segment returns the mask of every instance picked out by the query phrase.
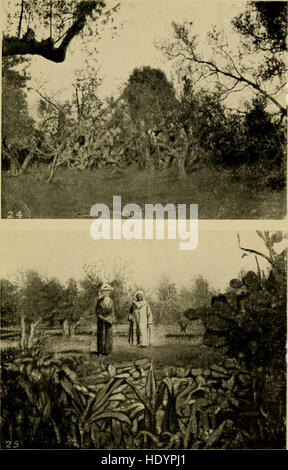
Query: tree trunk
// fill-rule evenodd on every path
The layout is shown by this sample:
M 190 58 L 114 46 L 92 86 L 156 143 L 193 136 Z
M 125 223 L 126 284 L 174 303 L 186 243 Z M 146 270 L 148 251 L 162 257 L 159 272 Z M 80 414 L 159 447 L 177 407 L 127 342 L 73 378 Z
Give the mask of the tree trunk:
M 200 151 L 195 142 L 195 140 L 193 143 L 193 139 L 189 138 L 188 138 L 185 146 L 182 152 L 182 153 L 177 156 L 177 177 L 180 179 L 184 178 L 188 175 L 186 170 L 188 161 L 191 156 L 193 151 L 193 157 L 191 162 L 191 157 L 190 160 L 190 165 L 197 163 L 199 160 Z
M 34 152 L 31 150 L 30 149 L 29 153 L 25 159 L 20 170 L 21 173 L 24 172 L 30 162 L 34 156 Z
M 141 144 L 140 148 L 142 147 L 143 154 L 140 159 L 140 166 L 141 166 L 147 169 L 153 169 L 153 163 L 151 158 L 151 154 L 150 141 L 151 140 L 149 130 L 142 129 L 141 132 L 141 139 L 143 143 L 143 148 Z
M 178 320 L 178 323 L 180 327 L 180 332 L 182 333 L 186 333 L 187 327 L 188 325 L 180 320 L 179 322 Z
M 22 0 L 21 4 L 21 8 L 19 21 L 18 30 L 18 38 L 20 38 L 21 34 L 22 21 L 23 17 L 24 7 L 24 0 Z
M 34 340 L 35 330 L 37 326 L 41 321 L 41 319 L 38 319 L 36 322 L 32 322 L 30 326 L 30 332 L 28 342 L 28 347 L 29 349 L 33 347 Z
M 186 159 L 186 153 L 184 150 L 183 153 L 178 155 L 177 160 L 177 178 L 182 179 L 184 179 L 187 175 L 185 167 Z
M 79 319 L 77 322 L 73 323 L 72 324 L 70 328 L 71 336 L 74 336 L 75 334 L 76 328 L 80 325 L 81 321 Z
M 21 351 L 24 351 L 26 347 L 26 320 L 24 316 L 22 316 L 21 319 L 21 334 L 20 345 Z
M 151 157 L 150 142 L 148 141 L 145 146 L 145 167 L 148 169 L 153 169 L 153 165 Z
M 63 323 L 63 333 L 65 337 L 70 337 L 71 333 L 70 328 L 70 324 L 68 320 L 69 319 L 65 319 Z

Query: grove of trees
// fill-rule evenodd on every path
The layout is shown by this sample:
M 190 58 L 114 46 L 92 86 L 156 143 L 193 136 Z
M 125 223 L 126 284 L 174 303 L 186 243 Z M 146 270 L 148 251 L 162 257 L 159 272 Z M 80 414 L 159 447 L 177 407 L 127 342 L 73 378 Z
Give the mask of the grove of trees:
M 22 350 L 32 347 L 36 337 L 40 337 L 38 333 L 60 328 L 64 337 L 73 337 L 77 332 L 77 327 L 89 327 L 96 326 L 95 305 L 104 279 L 108 280 L 113 289 L 111 294 L 115 304 L 116 323 L 127 323 L 129 311 L 136 287 L 127 282 L 127 272 L 124 262 L 105 272 L 100 261 L 94 265 L 84 267 L 84 275 L 80 281 L 71 278 L 66 283 L 60 282 L 57 278 L 45 276 L 35 271 L 28 271 L 20 275 L 18 280 L 12 281 L 5 278 L 1 278 L 1 327 L 9 332 L 14 330 L 21 331 L 20 345 Z M 170 324 L 175 326 L 175 332 L 186 332 L 188 321 L 183 315 L 185 310 L 190 307 L 208 306 L 212 295 L 215 291 L 210 288 L 208 283 L 201 275 L 192 282 L 190 287 L 178 289 L 175 284 L 166 276 L 162 276 L 155 290 L 147 293 L 147 298 L 152 307 L 154 324 Z
M 32 348 L 35 337 L 36 326 L 46 330 L 52 327 L 61 327 L 65 337 L 74 336 L 77 327 L 92 319 L 93 324 L 95 305 L 103 280 L 103 271 L 99 265 L 84 266 L 84 277 L 78 282 L 71 278 L 66 283 L 60 282 L 57 278 L 44 276 L 36 271 L 28 271 L 19 275 L 19 279 L 13 282 L 7 279 L 1 279 L 1 327 L 21 327 L 21 349 Z M 121 269 L 115 268 L 106 277 L 113 288 L 113 298 L 117 306 L 117 320 L 120 321 L 128 312 L 127 297 L 127 290 Z
M 284 188 L 286 170 L 285 147 L 286 138 L 285 127 L 286 109 L 281 99 L 285 83 L 286 21 L 287 6 L 285 2 L 249 2 L 243 12 L 232 19 L 231 24 L 239 39 L 239 48 L 231 49 L 222 32 L 212 29 L 208 35 L 213 55 L 204 58 L 198 51 L 197 38 L 191 22 L 172 25 L 173 38 L 164 42 L 161 47 L 164 56 L 175 63 L 177 79 L 170 83 L 162 70 L 148 66 L 136 68 L 132 71 L 118 98 L 100 100 L 97 88 L 101 82 L 97 68 L 87 58 L 87 66 L 78 72 L 74 85 L 73 99 L 63 101 L 55 96 L 48 96 L 44 90 L 38 90 L 40 120 L 36 124 L 29 116 L 25 94 L 29 81 L 29 54 L 38 54 L 48 60 L 63 61 L 73 37 L 83 45 L 83 55 L 89 49 L 90 37 L 98 38 L 102 29 L 117 13 L 117 7 L 108 10 L 101 1 L 23 2 L 9 16 L 3 38 L 3 82 L 2 93 L 4 114 L 2 128 L 3 169 L 12 168 L 12 174 L 20 174 L 32 162 L 44 162 L 47 166 L 47 181 L 51 181 L 60 166 L 78 170 L 107 167 L 120 172 L 130 165 L 158 170 L 171 167 L 178 178 L 184 178 L 187 174 L 205 166 L 225 168 L 253 167 L 256 178 L 272 189 Z M 238 108 L 230 108 L 229 97 L 244 90 L 250 91 L 250 97 Z M 17 126 L 17 143 L 14 123 L 20 114 L 23 118 Z

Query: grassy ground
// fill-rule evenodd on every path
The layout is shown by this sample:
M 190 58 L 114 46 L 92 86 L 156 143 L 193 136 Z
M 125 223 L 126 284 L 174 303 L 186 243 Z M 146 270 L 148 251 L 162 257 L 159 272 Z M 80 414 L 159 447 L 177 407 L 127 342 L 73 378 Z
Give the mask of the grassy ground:
M 200 339 L 190 340 L 184 339 L 172 340 L 145 348 L 129 347 L 125 338 L 116 338 L 114 342 L 113 351 L 111 355 L 101 357 L 102 364 L 120 364 L 134 361 L 138 359 L 147 358 L 153 361 L 157 378 L 161 378 L 165 375 L 165 371 L 171 367 L 194 368 L 202 367 L 206 368 L 215 363 L 221 363 L 221 358 L 216 355 L 211 349 L 201 344 Z M 93 377 L 94 371 L 98 366 L 99 360 L 98 356 L 92 353 L 93 347 L 88 338 L 82 338 L 81 349 L 79 349 L 80 343 L 74 340 L 70 345 L 61 341 L 61 346 L 62 352 L 58 351 L 57 355 L 64 359 L 72 356 L 76 354 L 81 355 L 83 360 L 82 367 L 76 372 L 82 382 L 86 384 L 93 384 Z M 58 350 L 60 340 L 57 345 Z
M 24 218 L 81 218 L 89 216 L 90 209 L 93 204 L 100 203 L 107 204 L 112 211 L 112 195 L 122 195 L 122 207 L 128 203 L 137 203 L 143 210 L 146 203 L 198 204 L 200 219 L 256 219 L 260 218 L 275 219 L 283 218 L 286 213 L 286 191 L 265 189 L 251 171 L 249 177 L 230 171 L 219 171 L 215 169 L 202 169 L 194 172 L 181 181 L 177 180 L 173 174 L 166 172 L 149 172 L 145 170 L 128 169 L 122 174 L 111 175 L 111 170 L 94 170 L 74 171 L 63 168 L 59 169 L 52 183 L 46 183 L 47 173 L 47 166 L 29 168 L 26 173 L 17 177 L 10 177 L 7 172 L 2 172 L 2 218 L 7 218 L 10 210 L 15 217 L 19 210 Z
M 169 328 L 161 326 L 155 327 L 155 338 L 154 345 L 144 348 L 130 347 L 128 344 L 128 336 L 122 336 L 114 335 L 113 348 L 113 354 L 101 358 L 102 363 L 120 364 L 143 358 L 148 358 L 152 360 L 158 377 L 162 377 L 165 373 L 165 369 L 172 367 L 194 368 L 203 367 L 209 367 L 210 364 L 220 363 L 223 359 L 215 353 L 212 349 L 202 345 L 203 327 L 194 322 L 193 335 L 190 339 L 180 337 L 176 338 L 167 338 L 166 334 L 171 332 Z M 81 382 L 88 384 L 93 383 L 93 375 L 99 364 L 99 357 L 95 354 L 96 348 L 96 335 L 80 334 L 70 338 L 65 338 L 61 336 L 50 336 L 47 340 L 44 347 L 47 352 L 56 354 L 64 360 L 68 360 L 72 356 L 76 355 L 82 358 L 82 366 L 78 372 Z M 7 347 L 16 346 L 17 340 L 1 340 L 1 347 Z

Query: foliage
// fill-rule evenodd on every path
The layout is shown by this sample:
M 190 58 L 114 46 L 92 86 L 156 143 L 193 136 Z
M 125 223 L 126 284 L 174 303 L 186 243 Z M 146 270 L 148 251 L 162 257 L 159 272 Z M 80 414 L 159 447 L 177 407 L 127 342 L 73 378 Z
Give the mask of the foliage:
M 245 377 L 243 375 L 242 393 L 235 397 L 238 401 L 233 414 L 240 434 L 244 432 L 247 447 L 253 442 L 261 446 L 278 446 L 277 442 L 282 444 L 285 426 L 283 419 L 283 411 L 285 407 L 285 354 L 286 332 L 286 297 L 287 275 L 287 247 L 278 254 L 275 249 L 275 244 L 280 243 L 285 236 L 280 232 L 271 233 L 259 231 L 258 234 L 265 244 L 269 255 L 252 249 L 241 247 L 239 238 L 239 248 L 244 251 L 243 257 L 252 254 L 256 255 L 257 272 L 249 271 L 240 279 L 231 279 L 230 287 L 225 293 L 212 297 L 211 308 L 190 309 L 185 312 L 188 319 L 202 318 L 206 331 L 203 340 L 207 346 L 215 348 L 235 360 Z M 270 265 L 268 275 L 260 271 L 257 257 L 264 257 Z M 245 429 L 250 429 L 250 433 L 245 436 Z M 243 400 L 245 404 L 246 412 L 243 411 Z M 232 445 L 240 445 L 236 438 L 236 442 Z M 253 416 L 258 418 L 253 423 Z
M 25 88 L 29 79 L 25 66 L 27 67 L 27 62 L 17 58 L 4 58 L 2 62 L 2 107 L 3 111 L 2 122 L 2 139 L 6 139 L 6 143 L 11 143 L 27 142 L 33 133 L 34 129 L 34 124 L 33 120 L 29 115 L 26 97 Z
M 216 88 L 221 94 L 224 101 L 231 93 L 240 92 L 247 88 L 266 98 L 269 103 L 274 105 L 282 118 L 286 115 L 286 110 L 281 101 L 280 93 L 284 86 L 283 79 L 285 68 L 285 59 L 286 39 L 286 18 L 287 5 L 283 2 L 276 2 L 269 6 L 261 5 L 265 2 L 251 2 L 245 11 L 231 21 L 239 35 L 239 43 L 244 38 L 241 45 L 231 48 L 227 35 L 213 27 L 208 33 L 208 43 L 211 49 L 207 56 L 203 56 L 198 47 L 198 37 L 193 28 L 193 22 L 187 21 L 181 24 L 172 23 L 174 36 L 173 40 L 162 46 L 162 50 L 169 59 L 177 61 L 179 70 L 201 86 L 207 84 L 206 89 L 211 83 L 211 77 L 216 78 Z M 253 64 L 251 60 L 251 48 L 248 39 L 252 39 L 254 46 Z M 275 50 L 275 44 L 281 36 L 280 44 Z M 271 89 L 267 91 L 268 83 Z M 274 32 L 278 29 L 278 33 Z
M 101 392 L 92 397 L 87 396 L 77 389 L 69 375 L 69 371 L 62 369 L 61 363 L 51 356 L 40 354 L 35 347 L 29 356 L 13 357 L 10 352 L 3 357 L 1 384 L 2 407 L 1 424 L 1 437 L 2 443 L 9 441 L 18 441 L 22 448 L 80 448 L 97 446 L 99 435 L 104 428 L 109 427 L 111 420 L 117 421 L 129 426 L 130 422 L 127 414 L 118 411 L 117 406 L 121 392 L 121 379 L 111 379 Z
M 32 321 L 39 319 L 45 321 L 54 316 L 57 311 L 61 297 L 61 285 L 57 279 L 45 279 L 38 273 L 34 271 L 28 271 L 25 275 L 21 291 L 21 311 L 27 320 Z
M 244 44 L 248 51 L 265 52 L 265 59 L 262 63 L 258 73 L 264 79 L 270 79 L 277 75 L 282 76 L 285 72 L 285 62 L 281 55 L 287 50 L 287 30 L 286 26 L 287 14 L 287 3 L 278 1 L 274 2 L 267 2 L 260 1 L 256 2 L 249 2 L 245 11 L 233 19 L 232 23 L 235 29 L 242 35 Z
M 179 300 L 178 291 L 174 282 L 170 278 L 167 274 L 163 275 L 158 284 L 156 291 L 156 299 L 152 301 L 152 309 L 154 317 L 154 323 L 175 323 L 179 309 Z
M 275 243 L 282 241 L 283 236 L 279 231 L 271 235 L 267 232 L 258 232 L 269 251 L 269 255 L 257 254 L 267 259 L 271 265 L 271 269 L 268 275 L 258 272 L 249 271 L 241 281 L 231 280 L 230 285 L 232 290 L 223 295 L 213 297 L 211 302 L 212 310 L 210 315 L 203 319 L 204 323 L 207 328 L 205 343 L 217 346 L 217 342 L 222 347 L 227 346 L 227 353 L 242 360 L 247 367 L 268 367 L 271 361 L 277 360 L 281 362 L 285 347 L 285 327 L 286 285 L 286 248 L 278 255 L 273 248 Z
M 0 312 L 1 326 L 14 325 L 18 323 L 19 319 L 18 313 L 19 305 L 20 298 L 18 290 L 18 286 L 12 282 L 6 279 L 0 279 L 0 294 L 1 308 Z
M 207 35 L 212 54 L 206 58 L 200 54 L 192 22 L 173 24 L 174 38 L 162 48 L 167 57 L 177 62 L 177 78 L 179 87 L 169 81 L 162 70 L 148 66 L 134 69 L 124 85 L 121 96 L 117 99 L 99 100 L 98 89 L 101 80 L 98 67 L 89 53 L 89 37 L 98 38 L 101 34 L 100 24 L 106 25 L 117 11 L 117 7 L 109 9 L 101 2 L 73 1 L 55 2 L 14 2 L 14 9 L 9 10 L 5 36 L 10 35 L 10 40 L 38 43 L 48 52 L 54 44 L 53 60 L 64 59 L 63 52 L 69 46 L 70 28 L 75 27 L 75 36 L 83 38 L 88 58 L 81 70 L 77 71 L 73 86 L 74 96 L 69 102 L 49 96 L 42 90 L 36 90 L 41 98 L 39 105 L 41 117 L 40 128 L 36 132 L 29 116 L 26 102 L 27 74 L 17 71 L 14 65 L 24 62 L 22 55 L 3 57 L 3 113 L 3 136 L 13 140 L 26 142 L 8 147 L 4 139 L 2 144 L 6 170 L 12 169 L 9 175 L 20 175 L 32 161 L 36 169 L 41 161 L 47 167 L 47 181 L 51 182 L 60 167 L 68 168 L 78 175 L 79 170 L 106 168 L 111 176 L 125 174 L 129 166 L 153 168 L 158 171 L 167 170 L 172 179 L 181 179 L 199 168 L 220 171 L 231 167 L 235 173 L 235 178 L 245 184 L 253 174 L 256 189 L 284 190 L 286 181 L 286 131 L 284 123 L 285 110 L 282 104 L 283 80 L 285 70 L 283 56 L 286 50 L 285 2 L 250 2 L 242 13 L 232 19 L 231 23 L 239 38 L 239 44 L 232 48 L 224 34 L 212 28 Z M 249 90 L 255 92 L 249 102 L 241 101 L 241 109 L 229 108 L 230 94 Z M 21 128 L 14 124 L 21 114 Z M 159 180 L 164 180 L 165 172 L 159 175 Z M 214 76 L 216 84 L 212 86 Z
M 197 308 L 210 305 L 211 297 L 214 293 L 214 290 L 209 286 L 209 282 L 204 277 L 200 275 L 195 280 L 189 288 L 183 287 L 180 292 L 182 308 L 188 307 Z
M 65 286 L 61 286 L 61 292 L 59 300 L 56 304 L 56 310 L 51 310 L 51 320 L 54 324 L 56 320 L 63 326 L 64 334 L 68 336 L 72 335 L 73 336 L 75 332 L 75 328 L 80 324 L 83 319 L 85 315 L 85 311 L 82 310 L 81 296 L 78 288 L 77 283 L 74 279 L 69 279 Z
M 22 0 L 14 2 L 13 6 L 9 5 L 7 12 L 7 21 L 5 27 L 3 41 L 3 57 L 10 56 L 32 54 L 41 56 L 56 63 L 65 61 L 67 50 L 72 40 L 76 37 L 91 36 L 95 39 L 99 38 L 99 25 L 105 25 L 118 8 L 118 4 L 110 9 L 106 8 L 106 4 L 102 1 L 93 1 L 65 0 L 48 2 L 44 0 L 38 1 L 33 0 L 29 2 Z M 97 28 L 94 26 L 97 22 Z
M 163 71 L 159 69 L 154 69 L 149 66 L 138 69 L 134 69 L 129 78 L 126 86 L 123 92 L 123 98 L 128 104 L 132 119 L 138 123 L 144 125 L 144 130 L 162 128 L 163 122 L 168 121 L 172 114 L 177 103 L 175 92 L 172 85 L 167 79 Z
M 29 79 L 27 72 L 27 61 L 21 58 L 3 58 L 2 65 L 2 169 L 6 170 L 12 167 L 14 172 L 17 173 L 24 162 L 28 154 L 27 147 L 29 147 L 29 143 L 35 132 L 35 124 L 29 113 L 26 92 L 27 83 Z

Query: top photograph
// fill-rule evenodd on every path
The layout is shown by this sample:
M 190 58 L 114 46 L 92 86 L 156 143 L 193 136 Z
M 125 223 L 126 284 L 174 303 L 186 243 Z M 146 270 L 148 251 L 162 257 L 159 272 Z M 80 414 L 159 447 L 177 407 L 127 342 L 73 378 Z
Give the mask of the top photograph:
M 92 219 L 99 215 L 94 205 L 108 206 L 112 219 L 115 199 L 122 219 L 136 216 L 126 208 L 138 206 L 143 215 L 147 205 L 164 210 L 186 205 L 189 219 L 189 207 L 198 205 L 198 219 L 285 219 L 287 208 L 286 106 L 287 102 L 287 1 L 175 0 L 125 0 L 90 1 L 68 0 L 1 0 L 2 35 L 1 219 Z

